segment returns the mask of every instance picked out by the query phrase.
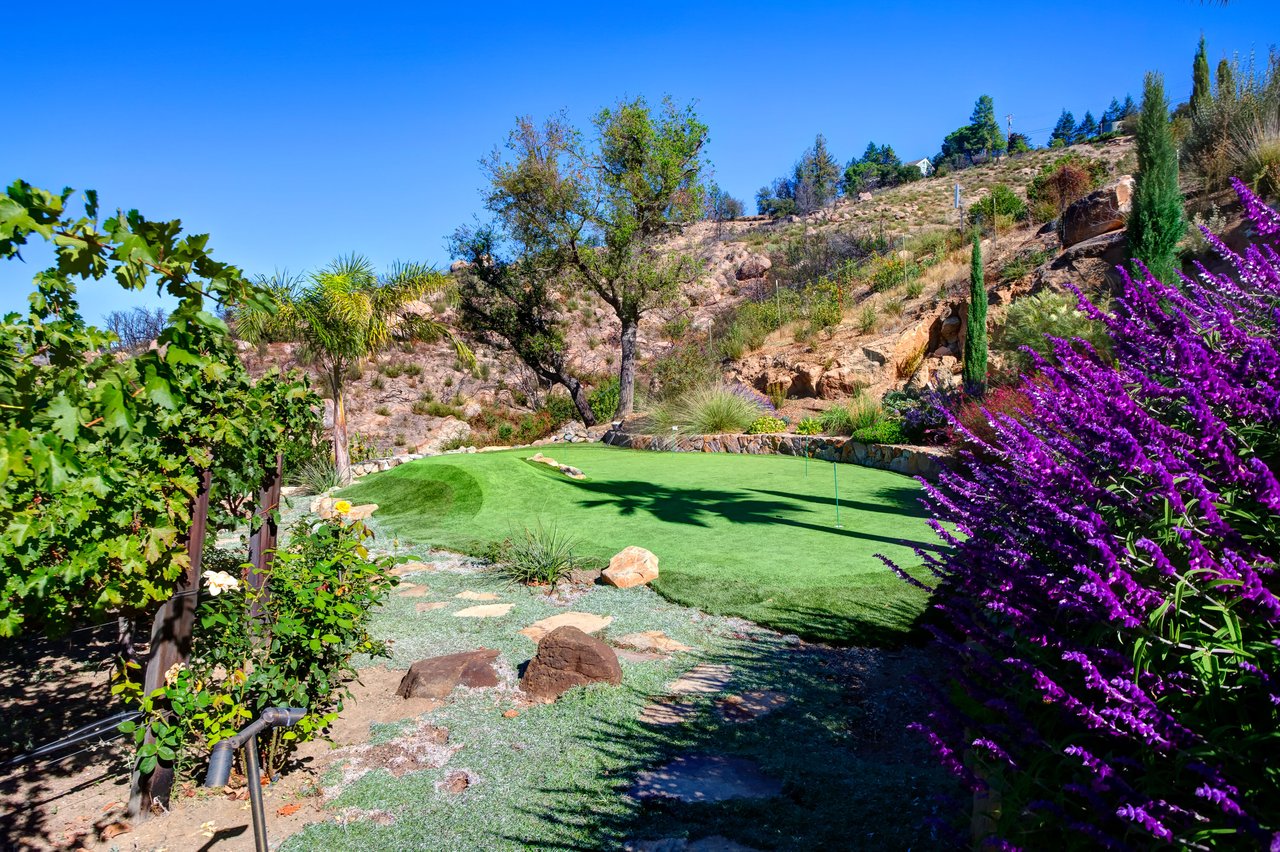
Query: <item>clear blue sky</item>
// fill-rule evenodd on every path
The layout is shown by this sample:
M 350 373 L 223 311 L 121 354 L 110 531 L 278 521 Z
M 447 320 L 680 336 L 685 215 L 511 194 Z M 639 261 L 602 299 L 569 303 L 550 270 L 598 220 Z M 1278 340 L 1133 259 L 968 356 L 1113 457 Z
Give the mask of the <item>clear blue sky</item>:
M 563 108 L 583 126 L 599 108 L 627 95 L 693 100 L 710 129 L 715 179 L 750 205 L 756 188 L 785 171 L 820 130 L 842 162 L 873 141 L 891 143 L 904 158 L 933 155 L 945 133 L 965 123 L 978 94 L 992 94 L 997 113 L 1041 143 L 1063 107 L 1100 114 L 1112 96 L 1139 95 L 1144 70 L 1164 71 L 1172 98 L 1186 99 L 1195 40 L 1206 34 L 1212 64 L 1225 54 L 1265 53 L 1280 35 L 1275 0 L 1234 0 L 1227 6 L 1196 0 L 1073 0 L 1067 3 L 963 4 L 949 0 L 755 3 L 287 3 L 283 2 L 94 5 L 20 4 L 7 11 L 6 129 L 0 135 L 0 181 L 22 178 L 42 187 L 98 188 L 105 209 L 135 207 L 151 218 L 182 218 L 189 231 L 209 232 L 214 253 L 253 274 L 314 268 L 341 253 L 359 251 L 383 266 L 397 259 L 446 263 L 445 236 L 479 212 L 480 158 L 502 140 L 518 114 L 543 116 Z M 0 263 L 0 310 L 23 308 L 31 274 L 48 256 L 30 251 L 28 264 Z M 132 302 L 111 282 L 83 292 L 83 312 L 92 318 Z

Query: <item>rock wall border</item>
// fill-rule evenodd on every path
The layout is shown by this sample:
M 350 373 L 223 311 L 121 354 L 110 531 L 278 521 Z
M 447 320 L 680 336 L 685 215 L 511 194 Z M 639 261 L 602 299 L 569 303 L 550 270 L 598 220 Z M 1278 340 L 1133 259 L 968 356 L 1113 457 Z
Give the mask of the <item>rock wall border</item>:
M 936 481 L 947 460 L 945 453 L 935 449 L 901 445 L 869 444 L 843 437 L 807 436 L 788 433 L 697 435 L 667 437 L 610 430 L 602 438 L 603 443 L 623 448 L 673 452 L 713 452 L 764 455 L 771 454 L 813 458 L 833 462 L 856 464 Z

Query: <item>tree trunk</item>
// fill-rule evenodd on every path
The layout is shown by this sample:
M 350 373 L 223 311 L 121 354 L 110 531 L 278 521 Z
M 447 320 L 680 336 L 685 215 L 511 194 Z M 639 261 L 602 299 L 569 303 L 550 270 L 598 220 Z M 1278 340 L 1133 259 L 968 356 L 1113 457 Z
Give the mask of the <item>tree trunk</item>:
M 144 678 L 144 693 L 149 694 L 166 685 L 166 674 L 174 667 L 187 662 L 191 654 L 194 623 L 201 578 L 201 564 L 206 535 L 212 471 L 204 469 L 201 473 L 200 486 L 193 506 L 192 519 L 186 542 L 189 566 L 178 579 L 173 595 L 158 611 L 153 620 L 148 662 Z M 129 812 L 136 819 L 143 818 L 156 811 L 167 812 L 174 779 L 174 770 L 171 763 L 160 762 L 150 774 L 142 775 L 135 766 L 132 776 Z M 149 733 L 145 742 L 154 742 Z
M 330 379 L 334 406 L 333 415 L 333 439 L 336 477 L 340 485 L 347 485 L 351 482 L 350 460 L 341 367 L 334 367 Z
M 568 390 L 584 424 L 589 427 L 596 425 L 596 417 L 589 404 L 584 386 L 579 380 L 571 376 L 560 378 L 560 381 Z
M 634 406 L 634 393 L 638 323 L 638 319 L 626 318 L 622 320 L 621 345 L 621 361 L 619 379 L 619 402 L 615 418 L 620 419 L 632 413 Z

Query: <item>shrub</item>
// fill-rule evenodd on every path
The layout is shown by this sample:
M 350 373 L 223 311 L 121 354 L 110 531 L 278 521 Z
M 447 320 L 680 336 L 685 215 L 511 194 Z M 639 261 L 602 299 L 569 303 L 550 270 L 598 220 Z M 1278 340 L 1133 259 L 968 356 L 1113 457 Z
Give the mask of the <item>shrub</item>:
M 389 407 L 385 405 L 380 405 L 375 408 L 375 414 L 384 417 L 388 417 L 391 413 Z
M 385 377 L 393 379 L 398 378 L 405 373 L 402 365 L 395 363 L 387 363 L 380 366 L 380 371 Z
M 171 670 L 158 693 L 144 694 L 135 663 L 126 664 L 113 688 L 142 711 L 142 722 L 122 724 L 121 730 L 134 735 L 139 771 L 150 772 L 160 760 L 173 766 L 179 778 L 188 774 L 201 754 L 271 706 L 305 707 L 308 713 L 292 729 L 274 728 L 258 737 L 264 771 L 275 777 L 297 745 L 321 735 L 342 710 L 348 682 L 355 677 L 354 657 L 390 657 L 387 645 L 368 631 L 372 615 L 398 581 L 390 572 L 393 558 L 369 559 L 365 545 L 371 534 L 361 522 L 346 522 L 340 517 L 324 522 L 301 521 L 292 528 L 288 545 L 276 551 L 264 594 L 238 579 L 241 571 L 235 559 L 212 554 L 204 575 L 207 594 L 199 601 L 191 662 Z M 144 742 L 149 730 L 154 740 Z
M 415 415 L 437 417 L 454 417 L 462 420 L 462 411 L 455 407 L 441 402 L 424 400 L 420 399 L 412 404 L 411 410 Z
M 380 375 L 375 375 L 370 382 L 370 387 L 375 390 L 381 390 L 385 388 L 385 383 Z
M 895 254 L 878 256 L 870 263 L 868 271 L 868 279 L 872 290 L 876 292 L 886 291 L 906 282 L 918 274 L 918 269 L 913 262 Z
M 804 418 L 796 425 L 795 430 L 797 434 L 810 436 L 821 434 L 822 430 L 822 422 L 817 418 Z
M 962 395 L 950 388 L 906 388 L 885 393 L 882 402 L 883 407 L 898 420 L 905 440 L 915 444 L 945 444 L 951 440 L 948 413 L 956 407 Z
M 766 412 L 763 405 L 722 384 L 716 384 L 695 388 L 670 401 L 659 406 L 655 413 L 655 423 L 666 430 L 676 426 L 697 434 L 741 433 Z
M 1044 358 L 1053 359 L 1054 339 L 1085 339 L 1105 356 L 1109 351 L 1109 341 L 1105 327 L 1078 309 L 1078 299 L 1073 294 L 1044 291 L 1014 301 L 1008 310 L 1004 324 L 999 335 L 999 346 L 1016 365 L 1023 369 L 1030 368 L 1034 360 L 1028 349 Z
M 900 444 L 905 442 L 901 422 L 894 420 L 883 420 L 873 425 L 855 430 L 851 434 L 850 439 L 864 443 L 891 444 Z
M 1029 186 L 1027 196 L 1033 207 L 1034 218 L 1037 222 L 1061 218 L 1062 214 L 1069 205 L 1101 185 L 1107 174 L 1107 167 L 1103 161 L 1073 151 L 1056 158 L 1050 163 L 1042 167 Z
M 652 367 L 653 375 L 661 389 L 661 396 L 668 399 L 673 398 L 696 386 L 714 383 L 720 379 L 721 371 L 718 357 L 706 346 L 694 339 L 678 344 L 655 360 Z
M 573 401 L 567 394 L 549 393 L 544 399 L 542 409 L 554 425 L 558 426 L 577 418 L 579 413 Z
M 515 432 L 514 426 L 509 423 L 500 423 L 496 430 L 496 436 L 501 443 L 509 444 L 514 436 Z
M 529 585 L 553 585 L 581 564 L 582 560 L 575 555 L 576 540 L 558 530 L 554 525 L 548 528 L 540 525 L 533 529 L 526 528 L 522 533 L 503 543 L 490 554 L 495 570 L 513 581 Z
M 870 304 L 866 304 L 858 314 L 857 327 L 860 334 L 868 334 L 875 330 L 878 323 L 878 315 L 875 307 Z
M 826 410 L 820 417 L 823 433 L 848 435 L 860 430 L 875 426 L 884 419 L 884 412 L 880 403 L 865 394 L 859 394 L 844 404 L 834 406 Z
M 403 364 L 401 367 L 405 375 L 416 378 L 421 376 L 423 369 L 421 365 L 416 363 L 410 363 L 408 364 Z
M 786 421 L 779 418 L 766 416 L 758 418 L 751 423 L 745 431 L 748 434 L 763 434 L 785 432 L 787 426 Z
M 775 410 L 782 407 L 785 403 L 787 392 L 786 386 L 781 383 L 771 383 L 767 389 L 767 396 L 771 405 Z
M 1016 222 L 1027 218 L 1027 203 L 1007 185 L 1002 183 L 994 186 L 988 197 L 975 203 L 968 214 L 971 225 L 988 227 L 1000 217 L 1008 217 Z
M 620 397 L 619 379 L 614 377 L 592 390 L 588 395 L 588 404 L 596 418 L 597 422 L 607 423 L 612 420 L 617 411 Z
M 1280 539 L 1280 406 L 1280 343 L 1275 334 L 1274 305 L 1280 302 L 1280 261 L 1274 251 L 1280 218 L 1240 185 L 1237 191 L 1266 248 L 1242 257 L 1215 243 L 1231 273 L 1169 283 L 1123 275 L 1115 312 L 1088 309 L 1112 337 L 1113 364 L 1062 344 L 1041 379 L 1022 386 L 1031 407 L 1019 423 L 991 416 L 990 461 L 971 457 L 926 492 L 946 550 L 921 553 L 937 582 L 933 628 L 951 658 L 924 729 L 941 760 L 972 790 L 987 790 L 1001 806 L 987 814 L 994 837 L 975 838 L 975 845 L 1009 848 L 1268 848 L 1280 830 L 1280 779 L 1273 758 L 1280 721 L 1274 677 L 1280 668 L 1280 620 L 1274 543 Z

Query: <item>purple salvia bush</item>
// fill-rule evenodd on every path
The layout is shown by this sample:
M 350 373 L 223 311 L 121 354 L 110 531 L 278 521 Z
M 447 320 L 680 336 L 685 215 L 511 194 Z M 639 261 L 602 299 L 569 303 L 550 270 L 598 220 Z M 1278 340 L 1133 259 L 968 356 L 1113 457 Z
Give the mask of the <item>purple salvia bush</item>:
M 990 416 L 997 437 L 988 444 L 967 433 L 978 450 L 927 490 L 935 530 L 950 547 L 945 553 L 918 552 L 936 579 L 931 629 L 956 660 L 951 683 L 939 685 L 937 708 L 920 726 L 942 761 L 970 787 L 998 790 L 1002 806 L 993 847 L 1034 849 L 1066 844 L 1131 850 L 1163 843 L 1280 849 L 1280 585 L 1275 568 L 1280 549 L 1280 297 L 1280 217 L 1237 181 L 1235 185 L 1257 240 L 1241 255 L 1206 233 L 1231 275 L 1204 268 L 1174 284 L 1126 274 L 1112 313 L 1102 312 L 1078 292 L 1080 308 L 1110 331 L 1113 361 L 1100 358 L 1084 341 L 1054 341 L 1055 364 L 1041 358 L 1023 388 L 1034 406 L 1029 416 Z

